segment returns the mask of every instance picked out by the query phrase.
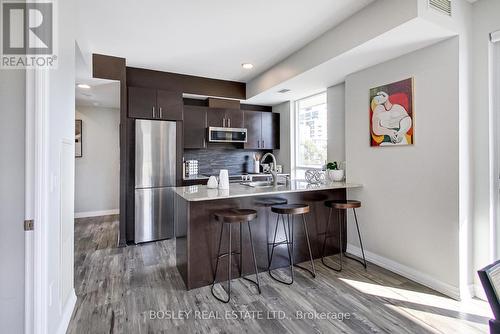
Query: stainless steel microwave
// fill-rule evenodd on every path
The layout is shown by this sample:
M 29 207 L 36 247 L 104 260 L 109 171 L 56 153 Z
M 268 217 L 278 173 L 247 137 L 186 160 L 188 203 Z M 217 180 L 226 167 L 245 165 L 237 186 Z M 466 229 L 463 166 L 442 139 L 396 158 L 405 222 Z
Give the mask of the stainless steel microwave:
M 247 143 L 247 128 L 237 128 L 215 127 L 208 127 L 208 141 L 218 143 L 216 142 L 223 143 Z

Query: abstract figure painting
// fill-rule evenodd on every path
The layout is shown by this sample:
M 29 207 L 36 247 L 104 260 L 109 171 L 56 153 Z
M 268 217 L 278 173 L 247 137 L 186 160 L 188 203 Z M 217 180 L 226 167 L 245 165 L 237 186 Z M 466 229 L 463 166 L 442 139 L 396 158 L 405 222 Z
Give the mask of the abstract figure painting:
M 413 95 L 413 78 L 404 80 L 385 85 L 370 89 L 370 146 L 385 146 L 412 145 L 414 141 L 414 124 Z

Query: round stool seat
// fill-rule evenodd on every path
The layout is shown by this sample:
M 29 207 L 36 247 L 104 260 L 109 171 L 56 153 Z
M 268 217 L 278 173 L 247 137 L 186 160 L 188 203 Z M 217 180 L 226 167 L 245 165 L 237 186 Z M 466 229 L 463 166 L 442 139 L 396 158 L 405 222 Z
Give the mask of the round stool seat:
M 361 207 L 361 202 L 356 200 L 330 200 L 325 202 L 325 206 L 336 209 L 352 209 Z
M 285 214 L 296 215 L 309 213 L 310 209 L 309 205 L 305 204 L 284 204 L 280 205 L 276 205 L 271 207 L 271 211 L 275 213 L 281 214 Z
M 289 202 L 285 199 L 277 197 L 272 197 L 274 198 L 264 198 L 255 200 L 255 205 L 263 207 L 271 207 L 277 205 L 287 204 Z
M 222 210 L 215 212 L 215 217 L 220 221 L 227 223 L 233 223 L 248 222 L 254 220 L 257 216 L 257 211 L 250 209 L 225 209 L 227 210 Z

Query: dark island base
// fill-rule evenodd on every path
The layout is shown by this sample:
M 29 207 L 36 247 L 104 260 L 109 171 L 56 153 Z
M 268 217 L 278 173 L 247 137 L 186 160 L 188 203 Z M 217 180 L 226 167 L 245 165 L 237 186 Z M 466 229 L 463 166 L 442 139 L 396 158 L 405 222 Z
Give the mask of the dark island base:
M 346 189 L 336 189 L 334 190 L 325 190 L 234 198 L 204 201 L 187 201 L 180 196 L 176 195 L 176 264 L 188 290 L 212 284 L 215 267 L 216 256 L 221 224 L 215 220 L 213 213 L 217 210 L 231 208 L 250 208 L 258 211 L 258 217 L 251 224 L 258 270 L 262 272 L 267 270 L 267 255 L 266 246 L 267 240 L 272 241 L 277 215 L 270 212 L 270 208 L 261 207 L 255 202 L 267 197 L 288 199 L 288 203 L 308 203 L 311 207 L 311 212 L 306 217 L 313 257 L 320 258 L 322 249 L 324 234 L 329 212 L 323 203 L 325 200 L 346 199 Z M 294 223 L 294 233 L 295 243 L 294 254 L 296 263 L 304 262 L 309 260 L 304 230 L 298 215 Z M 243 223 L 242 227 L 243 241 L 243 275 L 253 274 L 253 265 L 247 225 Z M 338 214 L 334 210 L 328 233 L 336 236 L 329 240 L 326 254 L 331 255 L 339 253 L 338 240 Z M 275 248 L 272 268 L 279 268 L 289 266 L 286 244 Z M 225 281 L 227 277 L 227 257 L 221 260 L 217 281 Z M 239 250 L 239 224 L 232 224 L 233 250 Z M 239 256 L 233 256 L 232 278 L 238 277 Z M 227 248 L 228 231 L 226 227 L 224 231 L 221 252 L 225 252 Z M 284 235 L 280 220 L 277 241 L 282 239 Z M 346 228 L 343 228 L 343 249 L 346 249 Z M 269 226 L 266 226 L 267 215 L 269 215 Z M 344 215 L 342 224 L 346 224 Z M 308 262 L 303 265 L 309 267 Z

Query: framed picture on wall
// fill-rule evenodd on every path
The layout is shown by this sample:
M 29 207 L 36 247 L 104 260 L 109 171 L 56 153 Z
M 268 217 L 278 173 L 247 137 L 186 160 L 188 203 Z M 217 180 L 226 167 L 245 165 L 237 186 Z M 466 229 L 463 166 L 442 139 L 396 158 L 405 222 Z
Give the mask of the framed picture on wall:
M 414 109 L 413 105 L 414 97 L 414 81 L 412 77 L 404 80 L 384 85 L 370 89 L 370 108 L 369 112 L 370 122 L 370 146 L 391 146 L 412 145 L 414 142 Z
M 82 140 L 83 136 L 82 135 L 83 131 L 82 124 L 82 120 L 75 120 L 75 157 L 77 158 L 81 158 L 82 156 Z

